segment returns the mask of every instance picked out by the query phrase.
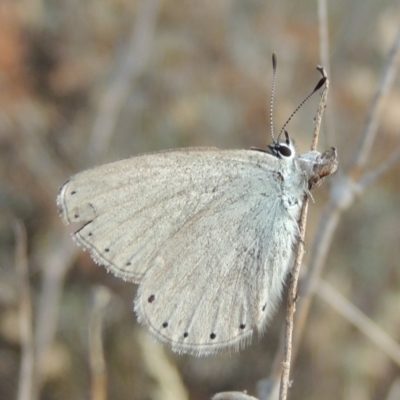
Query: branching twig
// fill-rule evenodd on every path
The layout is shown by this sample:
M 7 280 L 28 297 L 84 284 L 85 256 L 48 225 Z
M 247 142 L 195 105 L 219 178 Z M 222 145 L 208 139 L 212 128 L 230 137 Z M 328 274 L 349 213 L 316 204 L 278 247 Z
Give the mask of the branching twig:
M 330 285 L 326 282 L 320 279 L 316 290 L 317 294 L 322 298 L 332 307 L 336 310 L 348 321 L 355 326 L 367 337 L 373 342 L 391 359 L 400 367 L 400 345 L 397 343 L 364 314 Z
M 360 191 L 361 181 L 357 182 L 353 180 L 360 174 L 359 167 L 363 166 L 370 153 L 378 122 L 382 101 L 382 96 L 388 92 L 393 81 L 394 72 L 397 65 L 399 50 L 400 30 L 389 53 L 387 61 L 384 67 L 378 88 L 363 131 L 358 144 L 361 148 L 355 152 L 353 168 L 347 176 L 342 175 L 337 177 L 332 186 L 331 199 L 323 211 L 318 228 L 314 236 L 314 241 L 311 248 L 309 266 L 304 281 L 301 285 L 299 293 L 301 300 L 298 304 L 295 321 L 296 328 L 294 332 L 292 351 L 294 358 L 299 346 L 306 320 L 308 316 L 313 294 L 324 265 L 337 227 L 340 221 L 342 213 L 352 205 Z M 392 156 L 388 166 L 398 157 L 396 151 Z M 382 166 L 379 171 L 387 168 Z M 278 354 L 276 359 L 282 356 Z
M 398 69 L 398 64 L 400 60 L 400 27 L 397 34 L 397 35 L 389 51 L 386 63 L 382 71 L 377 90 L 372 101 L 371 106 L 366 119 L 364 127 L 359 137 L 352 160 L 351 175 L 355 180 L 357 178 L 365 165 L 371 152 L 371 150 L 376 134 L 379 122 L 381 111 L 386 94 L 388 93 L 392 86 Z
M 358 193 L 359 183 L 355 182 L 350 174 L 347 177 L 343 175 L 337 177 L 332 186 L 331 196 L 331 200 L 324 209 L 320 221 L 310 253 L 310 259 L 308 273 L 305 279 L 302 294 L 307 297 L 313 292 L 320 275 L 327 256 L 328 251 L 331 245 L 334 233 L 340 220 L 341 214 L 353 204 Z M 382 100 L 378 100 L 378 93 L 381 96 L 388 91 L 387 82 L 389 81 L 382 76 L 381 83 L 385 85 L 385 90 L 378 88 L 374 103 L 376 108 L 371 108 L 368 118 L 369 124 L 376 125 L 379 113 L 377 109 Z M 397 57 L 393 52 L 393 48 L 397 48 L 397 55 L 399 52 L 399 45 L 400 30 L 399 35 L 395 40 L 395 44 L 389 53 L 387 62 L 383 70 L 393 75 L 394 64 Z M 308 313 L 309 304 L 307 299 L 301 303 L 301 310 L 298 312 L 297 317 L 305 320 Z M 361 142 L 369 143 L 371 139 L 365 137 L 367 133 L 374 136 L 376 132 L 367 125 L 361 136 L 364 138 Z M 296 335 L 302 333 L 297 329 Z M 371 119 L 371 115 L 375 115 L 375 119 Z M 360 153 L 362 160 L 365 156 Z M 368 146 L 369 152 L 372 146 Z
M 385 172 L 394 164 L 399 161 L 400 157 L 400 146 L 398 146 L 396 150 L 391 153 L 387 159 L 374 170 L 370 172 L 364 174 L 359 180 L 360 188 L 364 189 L 370 185 L 374 182 Z

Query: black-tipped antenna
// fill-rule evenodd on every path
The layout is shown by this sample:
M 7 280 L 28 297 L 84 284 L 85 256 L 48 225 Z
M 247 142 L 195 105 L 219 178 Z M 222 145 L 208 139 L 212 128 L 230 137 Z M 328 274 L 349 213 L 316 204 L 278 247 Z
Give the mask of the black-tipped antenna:
M 275 53 L 273 53 L 272 58 L 273 73 L 272 84 L 271 92 L 270 109 L 270 125 L 271 135 L 272 141 L 275 141 L 274 135 L 273 118 L 273 105 L 274 101 L 275 85 L 276 80 L 277 62 L 277 57 Z
M 287 120 L 281 129 L 278 136 L 277 140 L 278 142 L 281 135 L 283 131 L 284 132 L 286 127 L 293 117 L 299 110 L 308 100 L 311 96 L 321 88 L 325 83 L 327 79 L 327 76 L 325 71 L 324 68 L 318 65 L 316 69 L 321 73 L 322 77 L 319 81 L 316 86 L 310 94 L 306 96 L 306 97 L 293 112 Z

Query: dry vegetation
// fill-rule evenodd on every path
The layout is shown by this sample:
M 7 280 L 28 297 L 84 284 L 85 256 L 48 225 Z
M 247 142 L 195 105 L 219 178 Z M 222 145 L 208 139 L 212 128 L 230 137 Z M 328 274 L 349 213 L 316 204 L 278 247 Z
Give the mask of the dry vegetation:
M 205 399 L 222 390 L 245 390 L 262 398 L 262 388 L 271 372 L 282 329 L 283 309 L 275 318 L 266 335 L 243 352 L 227 357 L 198 358 L 177 356 L 150 340 L 138 325 L 131 308 L 136 287 L 110 276 L 75 246 L 57 214 L 55 199 L 59 186 L 73 173 L 94 165 L 147 151 L 183 146 L 209 145 L 227 148 L 263 147 L 269 140 L 268 104 L 271 75 L 271 53 L 278 52 L 279 60 L 274 123 L 279 128 L 298 103 L 312 89 L 319 78 L 314 66 L 320 63 L 317 2 L 215 0 L 137 1 L 119 0 L 85 1 L 1 0 L 0 5 L 0 337 L 0 399 L 30 399 L 58 400 L 77 399 Z M 400 171 L 398 161 L 386 169 L 338 219 L 338 224 L 323 273 L 324 283 L 317 283 L 317 294 L 307 318 L 291 376 L 290 399 L 399 399 L 400 360 L 400 292 Z M 400 145 L 400 98 L 399 81 L 395 74 L 379 108 L 378 130 L 367 158 L 354 165 L 356 147 L 400 24 L 399 4 L 395 1 L 339 1 L 329 4 L 329 66 L 331 80 L 328 107 L 329 126 L 321 135 L 319 148 L 338 147 L 342 173 L 351 170 L 353 180 L 381 166 Z M 318 97 L 303 108 L 287 128 L 302 152 L 308 149 Z M 328 202 L 329 184 L 315 192 L 315 205 L 310 206 L 306 248 L 310 249 L 323 207 Z M 351 309 L 337 297 L 338 292 L 357 308 Z M 358 309 L 372 319 L 365 325 Z

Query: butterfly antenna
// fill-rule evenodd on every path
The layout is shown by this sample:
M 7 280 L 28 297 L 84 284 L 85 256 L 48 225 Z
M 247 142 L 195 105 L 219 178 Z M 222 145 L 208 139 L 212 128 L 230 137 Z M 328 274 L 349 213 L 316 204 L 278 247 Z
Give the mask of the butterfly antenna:
M 277 140 L 279 141 L 280 135 L 281 137 L 282 132 L 284 132 L 286 127 L 293 117 L 299 110 L 309 99 L 312 95 L 320 89 L 325 83 L 327 79 L 327 76 L 325 71 L 321 66 L 317 66 L 317 70 L 321 73 L 322 77 L 317 84 L 311 93 L 306 96 L 305 98 L 293 112 L 287 120 L 281 129 L 278 136 Z
M 276 76 L 277 66 L 277 57 L 275 53 L 273 53 L 272 57 L 273 73 L 270 104 L 270 124 L 271 136 L 273 143 L 275 140 L 274 136 L 273 119 L 273 108 L 275 89 Z

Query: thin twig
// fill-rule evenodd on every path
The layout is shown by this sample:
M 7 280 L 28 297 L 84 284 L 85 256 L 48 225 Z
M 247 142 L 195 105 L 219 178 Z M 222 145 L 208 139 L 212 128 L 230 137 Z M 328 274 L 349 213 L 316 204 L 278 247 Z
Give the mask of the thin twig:
M 325 87 L 321 97 L 317 111 L 317 115 L 316 115 L 313 135 L 311 147 L 311 150 L 316 150 L 321 127 L 322 120 L 322 116 L 326 107 L 327 100 L 327 96 L 329 89 L 329 79 L 326 78 L 326 73 L 323 68 L 319 67 L 317 69 L 321 72 L 326 79 L 325 82 Z
M 333 308 L 337 311 L 352 324 L 355 326 L 392 360 L 400 367 L 400 346 L 370 319 L 356 307 L 325 281 L 320 280 L 316 290 L 317 294 L 322 298 Z
M 32 319 L 32 309 L 27 256 L 27 240 L 25 227 L 22 222 L 16 220 L 14 228 L 16 244 L 15 255 L 15 262 L 18 279 L 19 288 L 18 292 L 20 301 L 19 314 L 19 320 L 22 348 L 22 355 L 19 379 L 17 400 L 35 400 L 37 397 L 37 390 L 34 377 L 35 362 L 35 357 L 33 340 Z
M 322 267 L 324 264 L 337 227 L 340 221 L 341 211 L 330 201 L 323 211 L 320 219 L 320 223 L 314 235 L 314 240 L 311 246 L 309 264 L 306 275 L 300 284 L 299 293 L 300 300 L 295 319 L 296 328 L 293 341 L 295 358 L 299 349 L 302 336 L 308 317 L 311 304 L 313 297 L 313 289 L 322 271 Z M 314 269 L 310 267 L 315 266 Z
M 289 380 L 292 351 L 292 343 L 294 319 L 294 315 L 296 307 L 297 297 L 297 291 L 300 268 L 304 254 L 304 241 L 308 208 L 308 196 L 306 196 L 303 205 L 300 218 L 299 227 L 301 240 L 299 240 L 297 253 L 293 268 L 290 275 L 285 323 L 285 336 L 284 355 L 282 365 L 282 372 L 280 384 L 279 400 L 286 400 L 288 389 L 290 385 L 290 378 Z M 326 79 L 324 90 L 320 101 L 315 122 L 315 129 L 311 149 L 314 150 L 317 145 L 319 132 L 321 124 L 322 115 L 326 105 L 327 95 L 329 87 L 328 79 Z
M 280 386 L 279 400 L 286 400 L 288 389 L 290 385 L 290 381 L 289 377 L 292 351 L 293 321 L 296 306 L 297 294 L 298 278 L 301 264 L 304 254 L 304 248 L 303 239 L 299 241 L 297 253 L 294 266 L 290 275 L 288 295 L 285 323 L 285 335 L 284 356 L 282 364 L 282 372 Z M 306 221 L 308 209 L 308 198 L 305 198 L 302 209 L 299 226 L 300 226 L 300 237 L 304 239 L 306 227 Z
M 314 292 L 318 282 L 336 231 L 341 219 L 342 213 L 350 207 L 356 199 L 359 193 L 360 183 L 354 181 L 353 178 L 358 175 L 353 172 L 346 175 L 339 175 L 333 181 L 330 200 L 323 211 L 315 234 L 313 243 L 311 247 L 309 263 L 306 275 L 301 283 L 299 293 L 301 301 L 299 303 L 295 317 L 295 322 L 296 328 L 294 332 L 293 343 L 293 358 L 296 355 L 308 316 Z M 383 70 L 380 87 L 377 92 L 381 96 L 388 91 L 389 86 L 388 82 L 392 83 L 393 79 L 385 78 L 384 73 L 394 76 L 394 71 L 395 61 L 397 56 L 392 49 L 396 49 L 397 54 L 399 53 L 398 36 L 389 53 L 388 58 Z M 371 109 L 359 143 L 369 143 L 370 139 L 366 137 L 367 135 L 374 136 L 376 129 L 372 126 L 376 124 L 378 112 L 378 106 L 381 102 L 376 94 L 373 107 Z M 360 160 L 365 158 L 368 150 L 368 156 L 372 146 L 364 144 L 364 150 L 360 153 Z M 361 165 L 355 161 L 354 165 Z M 393 158 L 397 157 L 394 153 Z M 385 86 L 384 90 L 381 85 Z

